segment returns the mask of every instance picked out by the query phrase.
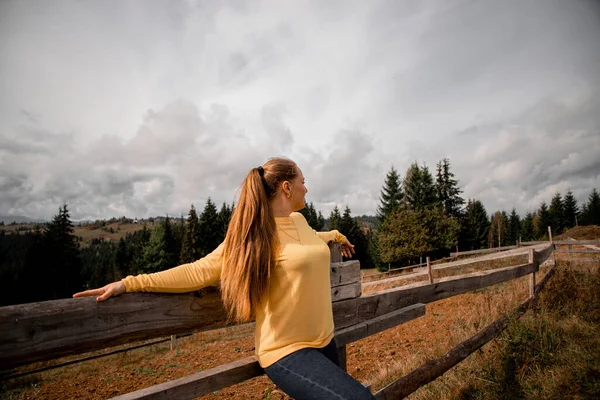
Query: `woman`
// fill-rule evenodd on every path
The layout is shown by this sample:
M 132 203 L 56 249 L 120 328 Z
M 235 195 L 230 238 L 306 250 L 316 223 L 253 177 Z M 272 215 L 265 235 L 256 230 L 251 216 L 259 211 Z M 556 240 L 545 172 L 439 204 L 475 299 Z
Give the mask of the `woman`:
M 341 242 L 343 256 L 350 257 L 354 252 L 353 245 L 338 231 L 316 232 L 310 228 L 303 216 L 295 211 L 304 208 L 306 189 L 302 172 L 293 161 L 283 158 L 272 158 L 260 167 L 251 169 L 243 182 L 239 202 L 233 214 L 224 242 L 213 252 L 202 259 L 161 272 L 128 277 L 100 288 L 77 293 L 72 297 L 97 296 L 99 302 L 126 292 L 187 292 L 196 290 L 214 283 L 220 279 L 223 302 L 231 320 L 241 322 L 256 318 L 255 345 L 257 358 L 266 373 L 277 386 L 296 399 L 374 399 L 366 388 L 341 369 L 334 337 L 329 271 L 330 255 L 327 241 Z

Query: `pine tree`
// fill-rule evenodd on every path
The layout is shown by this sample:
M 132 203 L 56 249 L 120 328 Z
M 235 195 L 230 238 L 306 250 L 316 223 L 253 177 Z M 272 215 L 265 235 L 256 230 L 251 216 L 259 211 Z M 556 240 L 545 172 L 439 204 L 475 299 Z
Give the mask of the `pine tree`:
M 381 224 L 387 216 L 398 207 L 400 206 L 403 200 L 403 194 L 401 184 L 401 180 L 395 168 L 392 166 L 389 172 L 387 173 L 383 188 L 382 188 L 379 200 L 380 204 L 377 209 L 377 216 Z
M 503 211 L 497 211 L 492 217 L 490 223 L 490 228 L 488 236 L 488 248 L 498 247 L 506 246 L 507 231 L 508 219 L 506 213 Z
M 229 223 L 233 214 L 233 210 L 235 206 L 233 203 L 231 206 L 224 202 L 218 214 L 219 228 L 219 232 L 218 237 L 216 241 L 219 243 L 223 242 L 227 233 Z
M 507 245 L 512 245 L 517 243 L 521 234 L 521 220 L 515 209 L 514 206 L 508 219 L 507 234 Z
M 180 263 L 190 263 L 200 258 L 199 229 L 199 222 L 195 207 L 192 203 L 186 222 L 180 257 Z
M 490 226 L 490 221 L 484 206 L 481 201 L 474 199 L 469 199 L 465 211 L 465 216 L 461 219 L 462 223 L 461 230 L 461 240 L 459 246 L 460 249 L 465 250 L 477 250 L 486 247 L 488 242 L 488 234 Z
M 534 220 L 534 213 L 528 212 L 522 222 L 521 236 L 521 240 L 525 242 L 527 241 L 531 241 L 535 239 Z
M 551 226 L 551 220 L 547 205 L 544 201 L 540 204 L 540 208 L 537 213 L 538 219 L 534 220 L 535 230 L 535 234 L 537 239 L 548 239 L 548 227 Z
M 174 228 L 168 215 L 162 223 L 164 228 L 164 248 L 166 260 L 166 269 L 170 268 L 175 267 L 178 263 L 180 252 L 180 247 L 177 242 L 177 234 Z
M 418 210 L 433 206 L 437 204 L 436 189 L 433 181 L 433 177 L 429 171 L 428 167 L 424 165 L 420 168 L 415 161 L 408 169 L 404 181 L 404 193 L 405 203 L 409 209 Z
M 354 229 L 357 228 L 355 222 L 351 216 L 351 210 L 347 205 L 340 220 L 339 227 L 339 231 L 343 234 L 349 238 L 354 235 Z
M 222 229 L 215 204 L 212 201 L 210 197 L 209 197 L 202 213 L 199 219 L 199 232 L 200 256 L 203 257 L 210 253 L 220 245 L 219 236 Z
M 328 229 L 331 230 L 339 230 L 341 220 L 341 216 L 338 208 L 336 204 L 330 214 L 329 221 Z
M 552 226 L 553 233 L 558 234 L 562 233 L 565 225 L 564 220 L 564 207 L 562 199 L 560 193 L 558 191 L 552 199 L 549 209 L 550 221 L 551 228 Z
M 445 212 L 449 217 L 458 218 L 461 216 L 464 200 L 460 195 L 462 192 L 458 186 L 458 181 L 453 177 L 455 176 L 450 170 L 450 159 L 444 158 L 437 164 L 436 187 L 437 199 L 443 208 Z
M 78 240 L 73 234 L 74 230 L 66 203 L 59 210 L 59 212 L 47 226 L 43 234 L 43 243 L 46 255 L 45 270 L 45 276 L 41 277 L 47 290 L 44 294 L 45 300 L 69 297 L 75 292 L 82 288 L 82 282 L 80 278 L 81 263 L 78 257 L 79 249 Z
M 339 231 L 346 236 L 349 241 L 354 245 L 355 254 L 353 258 L 359 261 L 362 268 L 373 268 L 374 265 L 370 251 L 369 242 L 358 221 L 356 218 L 352 218 L 350 209 L 347 205 L 341 218 L 340 223 Z
M 324 228 L 325 224 L 325 219 L 322 214 L 320 210 L 318 213 L 318 228 L 314 228 L 318 231 L 319 231 Z
M 142 273 L 151 273 L 161 271 L 170 268 L 170 254 L 167 253 L 167 248 L 165 238 L 165 223 L 159 223 L 151 231 L 149 240 L 144 247 L 143 254 L 143 265 L 139 267 Z
M 577 225 L 579 212 L 577 202 L 571 190 L 569 190 L 566 194 L 563 201 L 564 205 L 564 217 L 565 229 L 569 229 Z
M 587 200 L 584 210 L 586 212 L 582 212 L 582 219 L 584 220 L 583 224 L 588 225 L 600 225 L 600 196 L 594 187 Z

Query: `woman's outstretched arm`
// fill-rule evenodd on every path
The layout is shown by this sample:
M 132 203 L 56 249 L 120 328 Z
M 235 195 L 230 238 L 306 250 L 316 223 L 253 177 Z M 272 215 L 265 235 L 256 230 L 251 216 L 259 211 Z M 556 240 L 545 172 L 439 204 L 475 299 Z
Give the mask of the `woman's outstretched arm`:
M 74 294 L 73 297 L 99 296 L 95 299 L 100 302 L 112 297 L 128 292 L 157 292 L 180 293 L 193 291 L 208 286 L 217 282 L 220 278 L 223 263 L 222 259 L 223 243 L 207 256 L 191 263 L 181 265 L 167 270 L 149 274 L 142 274 L 135 276 L 129 276 L 119 281 L 111 283 L 101 288 L 88 290 Z
M 327 243 L 333 241 L 342 244 L 342 255 L 347 258 L 351 258 L 354 253 L 355 253 L 354 249 L 354 245 L 351 244 L 346 237 L 337 230 L 334 230 L 326 232 L 320 232 L 314 231 L 321 239 Z

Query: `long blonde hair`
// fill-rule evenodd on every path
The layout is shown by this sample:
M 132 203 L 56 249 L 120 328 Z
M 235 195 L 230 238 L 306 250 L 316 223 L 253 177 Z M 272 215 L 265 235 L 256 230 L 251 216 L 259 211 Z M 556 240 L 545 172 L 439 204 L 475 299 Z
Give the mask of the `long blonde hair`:
M 239 201 L 234 211 L 225 237 L 223 257 L 223 268 L 221 276 L 221 292 L 225 308 L 228 313 L 229 319 L 240 322 L 247 321 L 255 317 L 257 307 L 269 288 L 270 280 L 278 256 L 279 246 L 276 229 L 276 223 L 270 205 L 270 200 L 277 194 L 280 184 L 285 181 L 290 181 L 298 175 L 298 168 L 294 162 L 285 158 L 271 158 L 263 166 L 250 170 L 242 184 Z

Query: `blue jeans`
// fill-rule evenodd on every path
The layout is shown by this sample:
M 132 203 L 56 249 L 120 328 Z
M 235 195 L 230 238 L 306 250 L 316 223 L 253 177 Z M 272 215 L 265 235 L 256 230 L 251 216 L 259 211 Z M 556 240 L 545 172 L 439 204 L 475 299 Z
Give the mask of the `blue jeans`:
M 340 363 L 334 338 L 325 348 L 303 348 L 281 359 L 264 370 L 271 380 L 282 390 L 296 400 L 336 399 L 341 400 L 375 400 L 370 391 L 340 368 Z

